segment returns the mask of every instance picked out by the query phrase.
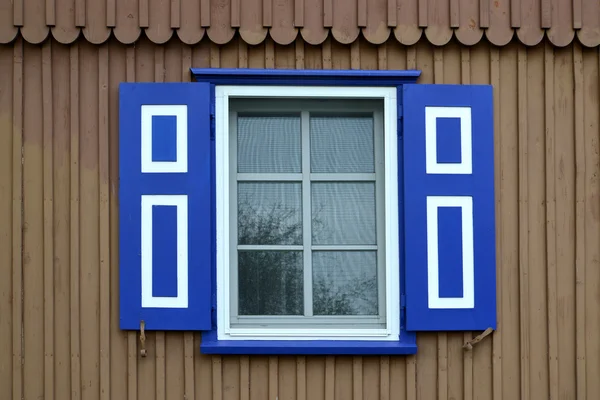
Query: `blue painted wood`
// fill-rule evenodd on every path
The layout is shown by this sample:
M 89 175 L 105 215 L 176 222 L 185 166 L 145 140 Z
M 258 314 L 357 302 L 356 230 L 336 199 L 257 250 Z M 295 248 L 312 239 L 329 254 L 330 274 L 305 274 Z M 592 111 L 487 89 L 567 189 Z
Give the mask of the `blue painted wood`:
M 203 333 L 200 348 L 203 354 L 229 354 L 252 355 L 407 355 L 416 353 L 417 347 L 414 334 L 401 335 L 400 340 L 396 341 L 355 341 L 349 340 L 335 341 L 329 340 L 275 341 L 257 340 L 253 341 L 237 340 L 216 341 L 216 333 Z
M 439 264 L 439 294 L 441 298 L 463 297 L 462 261 L 463 257 L 462 244 L 462 225 L 461 221 L 462 215 L 461 208 L 457 207 L 448 207 L 437 209 L 438 219 L 438 240 L 439 258 L 445 261 Z
M 405 266 L 407 331 L 434 331 L 479 330 L 496 327 L 496 259 L 495 236 L 493 108 L 492 86 L 479 85 L 403 85 L 404 175 Z M 427 214 L 426 206 L 427 196 L 472 196 L 473 204 L 474 262 L 474 308 L 430 308 L 428 297 L 429 292 L 428 279 Z M 472 174 L 426 174 L 425 131 L 425 106 L 454 107 L 470 107 L 472 111 L 472 147 L 473 161 Z M 455 247 L 456 254 L 447 254 L 453 249 L 445 247 L 439 254 L 440 270 L 442 265 L 462 256 Z M 462 285 L 462 277 L 455 274 L 439 274 L 447 280 L 454 279 L 458 282 L 450 282 L 450 286 Z M 456 235 L 461 233 L 456 218 L 454 223 Z M 446 225 L 442 230 L 446 233 L 450 228 Z
M 153 206 L 152 214 L 153 212 L 152 247 L 152 271 L 153 275 L 152 286 L 154 296 L 165 297 L 176 297 L 178 293 L 176 264 L 177 258 L 177 206 Z
M 211 294 L 215 288 L 211 286 L 213 254 L 211 247 L 212 235 L 211 217 L 214 212 L 214 204 L 211 199 L 211 174 L 210 107 L 211 98 L 210 85 L 202 83 L 122 83 L 120 87 L 119 163 L 120 175 L 119 189 L 120 239 L 120 329 L 139 329 L 142 319 L 147 330 L 202 330 L 211 328 Z M 141 302 L 141 195 L 165 195 L 169 194 L 188 195 L 188 254 L 189 302 L 186 308 L 143 308 Z M 141 173 L 141 105 L 171 105 L 182 104 L 188 106 L 188 173 Z M 168 252 L 163 254 L 158 250 L 158 261 L 165 262 L 163 266 L 176 273 L 176 267 L 172 254 Z M 153 231 L 173 232 L 172 221 L 163 223 L 159 217 L 154 223 Z M 159 291 L 171 291 L 157 283 Z
M 437 118 L 437 163 L 461 163 L 460 133 L 460 119 L 456 118 Z
M 208 82 L 221 85 L 263 85 L 314 86 L 318 85 L 327 86 L 390 86 L 394 87 L 403 83 L 415 83 L 421 72 L 417 70 L 301 70 L 265 69 L 236 69 L 190 68 L 191 73 L 197 82 Z
M 176 117 L 172 116 L 154 116 L 152 123 L 152 139 L 154 144 L 152 147 L 152 161 L 176 161 Z

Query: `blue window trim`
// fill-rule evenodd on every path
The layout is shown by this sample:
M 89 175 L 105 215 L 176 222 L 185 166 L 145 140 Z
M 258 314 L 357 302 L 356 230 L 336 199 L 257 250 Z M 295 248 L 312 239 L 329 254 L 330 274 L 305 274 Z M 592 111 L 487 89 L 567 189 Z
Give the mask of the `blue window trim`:
M 397 86 L 398 128 L 398 140 L 399 218 L 399 249 L 400 259 L 404 261 L 404 241 L 403 188 L 402 159 L 403 155 L 402 124 L 402 84 L 416 83 L 421 73 L 417 70 L 395 70 L 391 71 L 359 70 L 286 70 L 264 69 L 201 69 L 191 68 L 190 71 L 196 82 L 206 82 L 212 85 L 211 96 L 214 100 L 214 85 L 274 85 L 297 86 Z M 400 261 L 400 333 L 398 341 L 361 341 L 339 340 L 315 341 L 221 340 L 217 340 L 216 313 L 216 249 L 215 235 L 212 235 L 211 244 L 212 330 L 202 332 L 201 352 L 205 354 L 282 355 L 392 355 L 415 354 L 417 350 L 416 333 L 406 331 L 405 300 L 405 263 Z M 215 174 L 214 101 L 211 107 L 211 170 L 211 194 L 213 205 L 216 200 Z M 211 222 L 213 233 L 216 228 L 215 213 L 212 213 Z
M 319 85 L 326 86 L 396 86 L 406 83 L 415 83 L 421 74 L 420 70 L 388 70 L 384 71 L 374 70 L 293 70 L 271 69 L 215 69 L 209 68 L 205 69 L 191 68 L 190 70 L 196 82 L 207 82 L 217 85 L 256 85 L 315 86 Z

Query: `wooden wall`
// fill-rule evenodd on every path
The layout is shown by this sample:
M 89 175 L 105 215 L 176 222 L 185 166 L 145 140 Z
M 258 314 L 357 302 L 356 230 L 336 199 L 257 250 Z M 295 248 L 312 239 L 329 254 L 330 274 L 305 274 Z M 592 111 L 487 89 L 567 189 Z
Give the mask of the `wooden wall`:
M 453 42 L 438 48 L 423 40 L 408 48 L 393 39 L 378 47 L 360 39 L 347 46 L 328 40 L 321 46 L 310 46 L 300 40 L 285 47 L 268 40 L 252 48 L 237 38 L 220 48 L 206 39 L 190 48 L 175 38 L 161 46 L 143 38 L 128 47 L 113 38 L 99 46 L 82 40 L 65 46 L 52 39 L 35 46 L 18 37 L 12 44 L 0 45 L 0 398 L 5 399 L 188 399 L 281 399 L 317 400 L 326 399 L 600 399 L 600 161 L 599 48 L 583 48 L 576 42 L 559 49 L 546 41 L 529 48 L 515 42 L 498 48 L 483 41 L 470 48 Z M 498 331 L 467 352 L 461 346 L 478 332 L 421 334 L 416 357 L 267 357 L 207 356 L 199 354 L 199 335 L 190 333 L 148 333 L 146 345 L 150 355 L 140 359 L 138 336 L 118 330 L 118 83 L 124 81 L 188 81 L 190 67 L 422 69 L 421 83 L 491 83 L 495 86 L 496 172 L 498 231 Z

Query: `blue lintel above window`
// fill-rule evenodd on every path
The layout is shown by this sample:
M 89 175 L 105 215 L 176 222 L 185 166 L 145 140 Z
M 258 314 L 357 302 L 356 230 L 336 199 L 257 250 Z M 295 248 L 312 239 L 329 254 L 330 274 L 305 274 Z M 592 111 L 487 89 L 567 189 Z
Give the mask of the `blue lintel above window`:
M 191 68 L 190 70 L 196 82 L 205 82 L 217 85 L 263 85 L 324 86 L 396 86 L 409 83 L 415 83 L 421 74 L 420 70 L 303 70 L 281 69 L 227 69 L 205 68 Z

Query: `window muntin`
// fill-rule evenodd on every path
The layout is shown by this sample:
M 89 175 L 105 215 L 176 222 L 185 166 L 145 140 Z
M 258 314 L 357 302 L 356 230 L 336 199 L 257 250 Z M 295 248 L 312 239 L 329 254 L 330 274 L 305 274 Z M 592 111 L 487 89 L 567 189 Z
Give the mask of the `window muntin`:
M 230 103 L 230 145 L 230 172 L 231 253 L 230 258 L 231 327 L 263 327 L 292 326 L 306 328 L 324 328 L 338 325 L 371 328 L 385 328 L 385 251 L 383 117 L 383 102 L 379 100 L 304 100 L 232 99 Z

